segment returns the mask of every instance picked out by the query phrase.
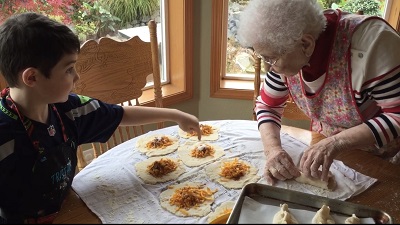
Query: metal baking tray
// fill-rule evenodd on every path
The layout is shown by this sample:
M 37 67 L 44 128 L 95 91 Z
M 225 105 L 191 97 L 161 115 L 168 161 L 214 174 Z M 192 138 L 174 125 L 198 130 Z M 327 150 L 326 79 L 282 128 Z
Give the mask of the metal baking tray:
M 323 204 L 329 205 L 331 213 L 334 213 L 338 215 L 349 216 L 349 217 L 353 214 L 357 215 L 360 218 L 372 218 L 376 224 L 392 224 L 393 220 L 390 215 L 383 211 L 362 205 L 353 203 L 319 196 L 300 192 L 257 183 L 250 183 L 243 187 L 242 191 L 234 206 L 234 207 L 227 221 L 227 224 L 238 224 L 243 202 L 246 196 L 261 202 L 260 199 L 267 198 L 265 199 L 277 200 L 275 205 L 279 207 L 279 203 L 285 203 L 289 204 L 291 208 L 303 209 L 316 212 L 320 209 Z

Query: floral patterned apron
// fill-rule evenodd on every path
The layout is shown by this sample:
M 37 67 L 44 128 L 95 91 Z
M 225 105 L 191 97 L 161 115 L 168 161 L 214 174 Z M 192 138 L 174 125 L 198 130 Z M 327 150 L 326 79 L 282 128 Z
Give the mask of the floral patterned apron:
M 346 129 L 362 124 L 368 118 L 364 118 L 359 111 L 353 95 L 350 60 L 351 54 L 350 47 L 352 35 L 357 26 L 361 24 L 368 16 L 363 16 L 345 13 L 346 12 L 336 11 L 339 19 L 338 24 L 339 29 L 336 29 L 336 37 L 330 54 L 328 66 L 324 82 L 322 86 L 314 95 L 308 96 L 305 93 L 304 84 L 300 76 L 287 77 L 288 89 L 293 99 L 302 111 L 311 118 L 311 130 L 322 134 L 327 137 L 338 133 Z M 380 155 L 385 152 L 392 156 L 398 152 L 400 148 L 400 139 L 399 138 L 380 149 L 374 146 L 364 149 Z M 392 158 L 392 162 L 397 161 L 400 163 L 399 156 Z

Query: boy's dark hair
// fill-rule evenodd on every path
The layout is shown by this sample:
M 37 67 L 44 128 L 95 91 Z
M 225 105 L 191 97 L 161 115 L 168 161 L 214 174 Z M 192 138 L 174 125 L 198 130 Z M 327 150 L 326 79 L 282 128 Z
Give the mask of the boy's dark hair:
M 28 67 L 33 67 L 41 71 L 49 79 L 51 70 L 65 54 L 79 53 L 80 47 L 80 43 L 78 37 L 74 34 L 70 28 L 43 15 L 32 12 L 28 12 L 14 15 L 5 21 L 0 27 L 0 72 L 5 78 L 9 87 L 17 87 L 19 73 Z

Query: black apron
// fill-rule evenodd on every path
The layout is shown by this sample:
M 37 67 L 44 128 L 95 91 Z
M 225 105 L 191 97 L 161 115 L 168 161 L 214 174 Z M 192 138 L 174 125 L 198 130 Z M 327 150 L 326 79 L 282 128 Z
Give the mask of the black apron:
M 29 203 L 24 207 L 25 215 L 33 218 L 45 216 L 59 211 L 62 203 L 68 191 L 71 186 L 77 163 L 75 141 L 68 139 L 66 142 L 62 143 L 54 149 L 50 151 L 45 151 L 38 155 L 38 157 L 32 169 L 32 174 L 31 178 L 32 184 L 32 193 L 28 193 L 27 199 L 30 199 Z
M 76 149 L 77 151 L 76 141 L 69 135 L 55 106 L 51 105 L 52 112 L 57 115 L 62 132 L 63 138 L 63 142 L 52 149 L 48 149 L 43 148 L 39 141 L 40 137 L 36 137 L 33 132 L 34 126 L 31 120 L 20 114 L 15 104 L 6 90 L 6 100 L 9 107 L 18 115 L 20 120 L 25 128 L 34 148 L 38 151 L 36 160 L 32 168 L 32 172 L 29 178 L 30 187 L 24 188 L 23 198 L 23 202 L 20 206 L 19 212 L 13 212 L 7 215 L 7 223 L 17 223 L 31 221 L 39 221 L 39 219 L 51 214 L 58 212 L 67 193 L 71 186 L 77 164 Z M 48 130 L 49 136 L 54 136 L 56 132 L 54 126 L 49 126 Z

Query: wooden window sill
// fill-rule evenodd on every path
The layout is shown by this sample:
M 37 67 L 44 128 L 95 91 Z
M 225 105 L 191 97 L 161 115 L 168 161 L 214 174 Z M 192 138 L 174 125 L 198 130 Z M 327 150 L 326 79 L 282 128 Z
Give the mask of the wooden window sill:
M 163 102 L 163 107 L 167 107 L 184 101 L 192 98 L 192 93 L 189 92 L 184 90 L 181 86 L 182 85 L 167 84 L 162 86 Z M 155 105 L 153 89 L 148 89 L 143 91 L 143 95 L 142 96 L 139 100 L 142 104 L 140 105 L 147 106 L 153 106 Z
M 213 81 L 212 83 L 211 90 L 211 97 L 216 98 L 236 99 L 251 100 L 253 99 L 254 82 L 252 81 L 236 80 L 222 79 L 219 77 L 215 77 L 217 81 Z

